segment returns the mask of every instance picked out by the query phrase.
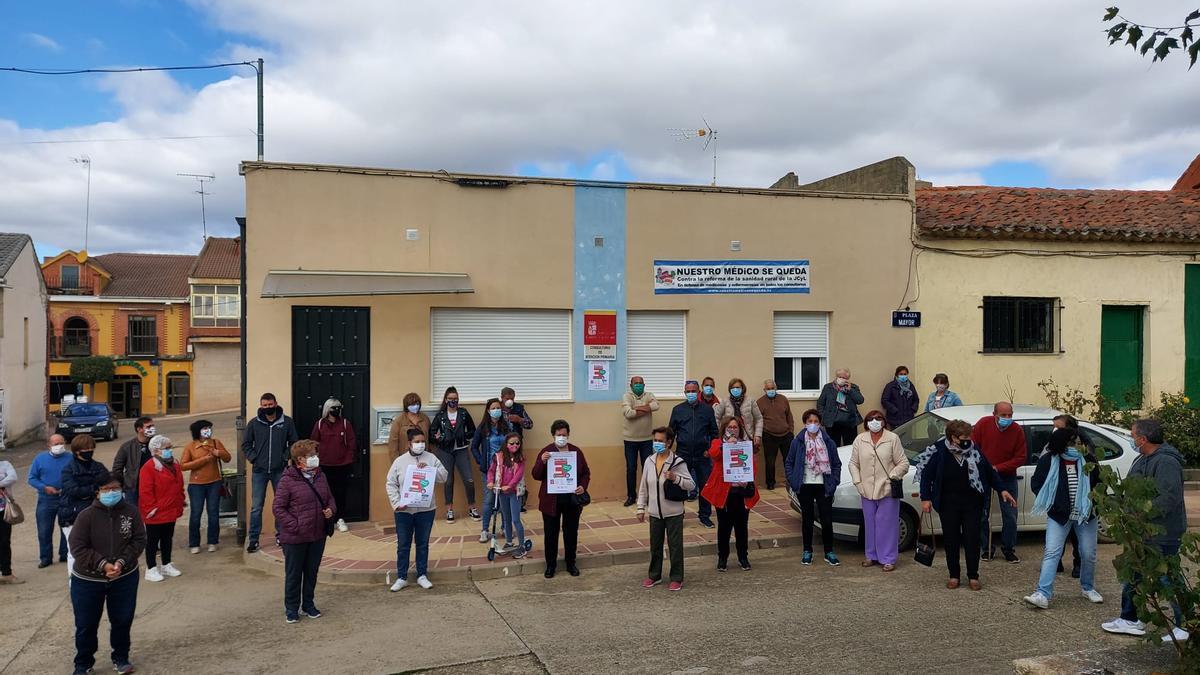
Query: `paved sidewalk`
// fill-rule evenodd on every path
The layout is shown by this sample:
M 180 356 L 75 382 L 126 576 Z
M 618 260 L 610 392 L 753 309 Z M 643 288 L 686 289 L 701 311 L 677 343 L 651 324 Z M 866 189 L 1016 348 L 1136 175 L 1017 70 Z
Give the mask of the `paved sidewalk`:
M 498 556 L 493 563 L 486 558 L 488 546 L 479 542 L 481 523 L 463 517 L 452 523 L 445 522 L 444 511 L 440 510 L 430 542 L 429 564 L 432 575 L 444 580 L 459 578 L 484 579 L 523 573 L 540 573 L 544 568 L 542 515 L 536 509 L 534 496 L 527 513 L 522 514 L 527 539 L 533 540 L 534 548 L 526 559 L 516 561 L 509 556 Z M 635 507 L 623 507 L 620 502 L 595 502 L 583 510 L 579 533 L 578 557 L 581 568 L 648 560 L 649 538 L 648 525 L 637 521 Z M 321 571 L 331 581 L 347 583 L 374 583 L 395 572 L 396 538 L 393 527 L 375 523 L 355 523 L 349 533 L 337 533 L 329 540 Z M 762 490 L 760 500 L 750 515 L 749 534 L 752 549 L 798 545 L 801 532 L 799 515 L 791 509 L 784 488 L 773 491 Z M 703 527 L 696 519 L 694 502 L 687 504 L 684 535 L 685 556 L 707 555 L 715 552 L 716 530 Z M 246 556 L 248 564 L 270 571 L 282 571 L 283 554 L 280 548 L 273 545 L 261 548 L 260 553 Z

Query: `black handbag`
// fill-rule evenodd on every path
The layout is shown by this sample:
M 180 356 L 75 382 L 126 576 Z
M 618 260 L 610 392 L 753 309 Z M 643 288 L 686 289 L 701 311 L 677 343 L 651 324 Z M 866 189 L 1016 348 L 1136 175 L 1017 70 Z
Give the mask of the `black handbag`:
M 903 490 L 903 479 L 889 478 L 890 488 L 890 498 L 902 499 L 904 495 Z M 889 474 L 877 453 L 876 449 L 873 446 L 873 453 L 882 469 L 884 470 L 885 475 L 890 475 Z
M 588 506 L 591 502 L 590 494 L 585 489 L 582 493 L 574 494 L 572 496 L 572 500 L 575 506 L 582 508 Z
M 328 539 L 332 537 L 336 529 L 336 523 L 334 518 L 326 518 L 324 524 L 325 535 Z M 324 517 L 323 511 L 326 507 L 324 500 L 320 496 L 319 491 L 315 490 L 315 485 L 307 480 L 302 481 L 311 488 L 319 503 L 322 511 L 322 517 Z
M 668 501 L 681 502 L 685 502 L 688 496 L 688 491 L 679 486 L 675 481 L 666 481 L 662 483 L 662 494 Z M 671 471 L 674 466 L 678 464 L 680 460 L 676 457 L 671 465 L 667 467 L 667 471 Z
M 920 541 L 921 528 L 924 522 L 924 518 L 919 519 L 918 526 L 916 549 L 914 557 L 915 562 L 926 567 L 931 567 L 934 562 L 936 554 L 936 538 L 933 531 L 933 527 L 932 514 L 926 514 L 929 515 L 930 533 L 932 544 L 926 544 Z

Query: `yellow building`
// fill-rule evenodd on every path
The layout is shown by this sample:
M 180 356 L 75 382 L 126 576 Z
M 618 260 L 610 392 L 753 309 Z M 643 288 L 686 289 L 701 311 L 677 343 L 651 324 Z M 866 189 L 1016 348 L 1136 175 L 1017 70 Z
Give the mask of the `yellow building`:
M 41 267 L 49 291 L 50 383 L 49 402 L 51 411 L 58 410 L 62 396 L 80 390 L 90 395 L 93 402 L 108 402 L 120 417 L 185 413 L 190 410 L 193 357 L 188 346 L 190 323 L 188 276 L 197 256 L 117 253 L 89 257 L 86 252 L 65 251 L 59 255 L 45 259 Z M 115 377 L 111 382 L 94 384 L 94 392 L 70 379 L 70 360 L 86 356 L 107 356 L 115 359 Z

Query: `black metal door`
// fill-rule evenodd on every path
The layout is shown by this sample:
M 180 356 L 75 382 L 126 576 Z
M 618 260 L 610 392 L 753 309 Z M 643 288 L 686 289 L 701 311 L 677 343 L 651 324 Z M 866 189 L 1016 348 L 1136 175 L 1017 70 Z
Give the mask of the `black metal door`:
M 292 371 L 293 417 L 302 438 L 307 438 L 320 415 L 323 404 L 331 396 L 342 401 L 346 418 L 354 427 L 358 447 L 352 467 L 351 483 L 343 513 L 347 522 L 368 520 L 370 484 L 369 449 L 372 438 L 369 427 L 370 409 L 370 308 L 346 307 L 293 307 L 292 322 Z

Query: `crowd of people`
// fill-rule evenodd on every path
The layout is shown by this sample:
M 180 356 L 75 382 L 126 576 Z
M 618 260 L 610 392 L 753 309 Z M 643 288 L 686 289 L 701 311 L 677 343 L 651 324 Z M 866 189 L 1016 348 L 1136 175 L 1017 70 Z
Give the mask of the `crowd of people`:
M 801 507 L 802 566 L 814 563 L 814 528 L 819 521 L 824 563 L 840 566 L 833 542 L 832 501 L 843 472 L 839 447 L 849 446 L 848 473 L 862 500 L 864 565 L 890 572 L 897 567 L 902 479 L 914 468 L 923 514 L 939 514 L 949 590 L 961 587 L 964 558 L 967 588 L 981 590 L 979 561 L 996 558 L 989 512 L 994 492 L 1001 508 L 1000 551 L 1007 562 L 1016 564 L 1017 469 L 1026 463 L 1026 438 L 1008 402 L 974 423 L 947 421 L 943 435 L 911 461 L 894 430 L 917 415 L 921 401 L 904 366 L 883 389 L 879 408 L 860 413 L 866 397 L 842 368 L 795 425 L 790 403 L 772 380 L 765 380 L 761 397 L 751 397 L 743 380 L 732 378 L 723 401 L 711 378 L 687 381 L 665 424 L 653 423 L 661 405 L 640 376 L 632 377 L 621 404 L 628 506 L 649 529 L 650 560 L 645 589 L 662 584 L 665 543 L 670 591 L 681 591 L 684 583 L 683 535 L 686 503 L 694 501 L 698 523 L 717 530 L 716 571 L 727 571 L 731 540 L 738 567 L 749 572 L 748 518 L 761 496 L 755 480 L 728 480 L 723 462 L 731 448 L 746 448 L 763 458 L 763 488 L 774 491 L 781 458 L 783 479 Z M 90 436 L 50 436 L 48 449 L 36 457 L 26 480 L 37 492 L 36 518 L 40 569 L 54 564 L 54 528 L 59 527 L 57 562 L 67 562 L 76 621 L 76 673 L 94 666 L 99 621 L 106 606 L 111 626 L 112 661 L 117 672 L 130 672 L 129 637 L 140 577 L 155 584 L 182 574 L 173 561 L 174 526 L 190 503 L 189 551 L 200 554 L 202 516 L 207 509 L 207 552 L 218 550 L 222 465 L 232 457 L 205 419 L 190 425 L 192 439 L 177 458 L 173 441 L 157 432 L 150 417 L 135 420 L 135 436 L 119 448 L 111 472 L 94 458 L 95 442 Z M 592 474 L 583 449 L 571 442 L 570 422 L 559 418 L 548 426 L 553 441 L 527 457 L 523 435 L 534 423 L 510 387 L 486 402 L 478 424 L 450 386 L 433 417 L 423 414 L 419 394 L 407 394 L 404 411 L 393 420 L 388 442 L 393 458 L 385 483 L 397 533 L 395 593 L 409 586 L 409 565 L 415 561 L 416 585 L 429 590 L 429 543 L 437 512 L 436 499 L 413 500 L 410 483 L 415 469 L 442 488 L 447 521 L 454 522 L 454 475 L 463 482 L 468 518 L 481 523 L 480 539 L 496 555 L 526 556 L 533 544 L 525 535 L 526 476 L 537 482 L 537 510 L 541 512 L 546 579 L 557 575 L 560 544 L 565 572 L 578 577 L 578 532 Z M 251 504 L 246 551 L 258 551 L 268 483 L 272 486 L 275 535 L 285 557 L 284 612 L 287 624 L 322 616 L 315 604 L 316 581 L 327 538 L 348 527 L 342 517 L 357 440 L 340 402 L 330 397 L 308 438 L 303 440 L 273 394 L 266 393 L 244 433 L 241 449 L 250 466 Z M 1089 602 L 1104 602 L 1095 586 L 1098 522 L 1091 495 L 1099 480 L 1097 460 L 1073 417 L 1061 414 L 1032 475 L 1033 513 L 1047 516 L 1045 544 L 1035 590 L 1022 600 L 1040 610 L 1050 606 L 1067 541 L 1074 545 L 1072 572 Z M 1144 418 L 1129 429 L 1138 456 L 1128 474 L 1148 477 L 1156 484 L 1155 517 L 1163 532 L 1150 543 L 1167 556 L 1177 556 L 1186 522 L 1182 493 L 1182 455 L 1164 441 L 1160 423 Z M 1141 635 L 1147 630 L 1125 585 L 1120 617 L 1102 625 L 1108 632 Z M 548 490 L 551 453 L 573 452 L 574 491 Z M 923 406 L 926 411 L 963 405 L 940 372 Z M 20 583 L 11 566 L 11 525 L 0 517 L 0 584 Z M 0 514 L 18 477 L 11 464 L 0 460 Z M 1174 638 L 1187 639 L 1177 606 Z M 475 470 L 484 480 L 477 497 Z

